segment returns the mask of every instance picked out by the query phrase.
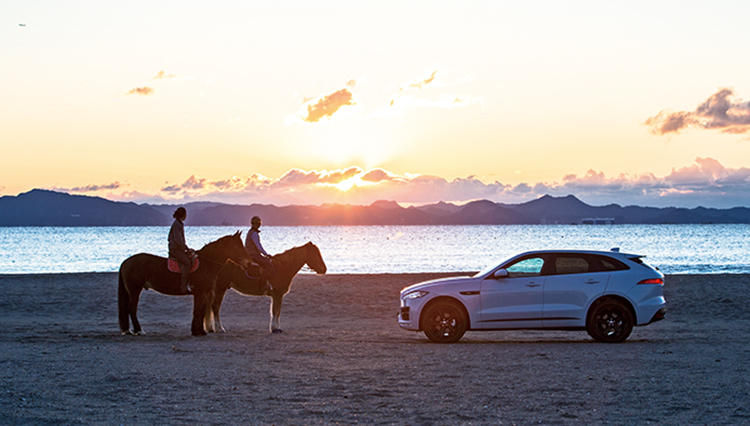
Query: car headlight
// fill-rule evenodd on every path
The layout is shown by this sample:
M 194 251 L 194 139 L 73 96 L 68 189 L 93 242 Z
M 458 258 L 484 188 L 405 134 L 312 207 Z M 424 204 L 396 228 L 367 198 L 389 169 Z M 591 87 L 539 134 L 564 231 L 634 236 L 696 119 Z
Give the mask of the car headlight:
M 406 299 L 415 299 L 420 298 L 428 294 L 428 292 L 426 291 L 418 290 L 406 294 L 401 298 Z

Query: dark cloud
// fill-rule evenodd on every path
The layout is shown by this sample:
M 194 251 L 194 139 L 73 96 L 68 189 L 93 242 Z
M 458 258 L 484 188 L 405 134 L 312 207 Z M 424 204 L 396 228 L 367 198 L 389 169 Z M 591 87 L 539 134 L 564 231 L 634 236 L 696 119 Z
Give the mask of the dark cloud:
M 176 75 L 174 74 L 169 74 L 164 71 L 165 70 L 161 70 L 152 78 L 156 80 L 161 79 L 170 79 L 176 77 Z
M 716 129 L 724 133 L 739 134 L 750 132 L 750 102 L 735 101 L 731 100 L 734 95 L 732 89 L 721 89 L 710 97 L 693 111 L 683 111 L 671 113 L 663 112 L 647 119 L 645 124 L 651 127 L 651 131 L 655 134 L 660 135 L 671 133 L 676 133 L 690 126 L 705 129 Z
M 322 118 L 326 116 L 331 116 L 343 106 L 348 105 L 353 105 L 352 100 L 352 94 L 346 87 L 320 99 L 315 105 L 309 105 L 307 108 L 307 117 L 303 119 L 308 122 L 317 122 Z
M 130 95 L 139 95 L 146 96 L 151 95 L 154 91 L 154 89 L 150 87 L 145 86 L 143 87 L 137 87 L 132 89 L 127 93 Z

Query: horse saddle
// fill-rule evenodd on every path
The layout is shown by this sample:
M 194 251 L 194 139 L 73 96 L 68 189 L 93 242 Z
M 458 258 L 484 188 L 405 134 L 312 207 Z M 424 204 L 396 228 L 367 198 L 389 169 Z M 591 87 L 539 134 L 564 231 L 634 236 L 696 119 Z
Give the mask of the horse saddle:
M 244 268 L 245 276 L 252 279 L 259 278 L 262 273 L 262 269 L 260 265 L 256 263 L 252 262 L 248 265 Z
M 168 258 L 167 266 L 169 271 L 179 273 L 180 271 L 180 265 L 177 260 L 172 258 Z M 190 272 L 195 272 L 198 268 L 200 264 L 198 256 L 192 257 L 192 266 Z

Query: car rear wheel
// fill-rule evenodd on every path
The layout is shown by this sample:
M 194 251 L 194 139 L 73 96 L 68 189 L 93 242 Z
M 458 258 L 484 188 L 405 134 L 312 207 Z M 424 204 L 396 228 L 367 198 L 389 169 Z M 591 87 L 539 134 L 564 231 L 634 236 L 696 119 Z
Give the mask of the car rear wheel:
M 626 305 L 619 301 L 613 299 L 609 299 L 596 304 L 588 317 L 587 324 L 587 331 L 589 335 L 597 341 L 613 343 L 625 341 L 631 333 L 634 322 L 633 315 Z
M 468 327 L 468 320 L 463 310 L 457 303 L 445 300 L 447 301 L 438 301 L 429 305 L 423 313 L 423 330 L 428 339 L 434 342 L 441 343 L 452 343 L 458 341 L 464 334 Z

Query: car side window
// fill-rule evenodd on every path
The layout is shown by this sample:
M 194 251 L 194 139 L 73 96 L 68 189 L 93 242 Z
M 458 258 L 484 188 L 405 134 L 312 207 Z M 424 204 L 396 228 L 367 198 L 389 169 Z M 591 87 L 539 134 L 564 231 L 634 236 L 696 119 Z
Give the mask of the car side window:
M 555 261 L 555 274 L 573 274 L 590 272 L 589 262 L 584 256 L 567 255 L 565 256 L 556 256 Z
M 544 259 L 541 257 L 533 257 L 520 260 L 505 268 L 508 272 L 509 277 L 522 277 L 537 276 L 541 274 L 544 263 Z
M 605 256 L 598 256 L 592 256 L 596 262 L 594 264 L 596 271 L 614 271 L 630 269 L 626 265 L 619 261 Z

